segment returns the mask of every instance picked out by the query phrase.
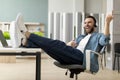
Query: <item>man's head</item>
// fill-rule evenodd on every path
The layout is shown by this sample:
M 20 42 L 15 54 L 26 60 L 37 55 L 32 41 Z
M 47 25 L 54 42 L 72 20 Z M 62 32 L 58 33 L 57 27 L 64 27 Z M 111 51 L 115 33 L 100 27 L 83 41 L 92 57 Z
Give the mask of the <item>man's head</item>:
M 96 23 L 96 19 L 92 16 L 87 16 L 85 19 L 84 23 L 84 27 L 85 31 L 87 34 L 90 33 L 94 32 L 95 28 L 96 26 L 97 28 Z

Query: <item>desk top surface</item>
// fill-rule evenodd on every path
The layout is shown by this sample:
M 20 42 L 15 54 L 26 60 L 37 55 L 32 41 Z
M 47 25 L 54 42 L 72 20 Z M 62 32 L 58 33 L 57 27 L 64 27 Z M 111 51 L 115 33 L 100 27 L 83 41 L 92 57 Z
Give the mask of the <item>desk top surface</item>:
M 35 52 L 41 52 L 41 49 L 39 48 L 0 48 L 0 53 L 3 52 L 32 52 L 30 53 Z

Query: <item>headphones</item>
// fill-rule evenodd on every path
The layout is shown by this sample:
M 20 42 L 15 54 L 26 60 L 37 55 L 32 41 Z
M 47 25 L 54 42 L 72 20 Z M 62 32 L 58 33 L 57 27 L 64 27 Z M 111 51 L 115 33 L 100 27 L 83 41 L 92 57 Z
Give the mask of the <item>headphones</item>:
M 95 17 L 91 16 L 87 16 L 86 18 L 92 18 L 94 22 L 94 27 L 97 27 L 96 22 L 96 21 Z

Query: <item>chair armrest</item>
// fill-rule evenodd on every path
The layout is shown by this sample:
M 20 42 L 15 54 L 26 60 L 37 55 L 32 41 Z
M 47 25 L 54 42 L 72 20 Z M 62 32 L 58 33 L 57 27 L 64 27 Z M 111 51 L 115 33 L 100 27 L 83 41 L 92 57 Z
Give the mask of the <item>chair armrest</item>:
M 101 57 L 101 55 L 97 52 L 90 50 L 86 50 L 86 71 L 90 71 L 90 63 L 91 65 L 90 58 L 90 54 L 93 53 Z
M 101 56 L 99 53 L 91 50 L 91 53 L 93 53 L 99 56 Z

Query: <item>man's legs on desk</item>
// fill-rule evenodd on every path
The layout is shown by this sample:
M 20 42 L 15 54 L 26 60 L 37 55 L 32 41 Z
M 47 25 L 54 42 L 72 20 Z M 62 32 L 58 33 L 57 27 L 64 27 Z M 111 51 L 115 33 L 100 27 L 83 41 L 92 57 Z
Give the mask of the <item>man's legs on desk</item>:
M 82 64 L 83 62 L 83 53 L 80 51 L 76 49 L 71 47 L 72 46 L 67 46 L 64 42 L 57 40 L 55 40 L 43 37 L 38 36 L 27 31 L 26 30 L 25 26 L 22 26 L 22 27 L 17 24 L 18 26 L 15 27 L 17 28 L 21 31 L 18 32 L 21 32 L 22 36 L 24 36 L 28 39 L 26 39 L 26 44 L 25 46 L 29 48 L 40 48 L 44 50 L 47 54 L 56 60 L 63 64 Z M 20 37 L 19 35 L 14 36 L 17 37 L 19 36 Z

